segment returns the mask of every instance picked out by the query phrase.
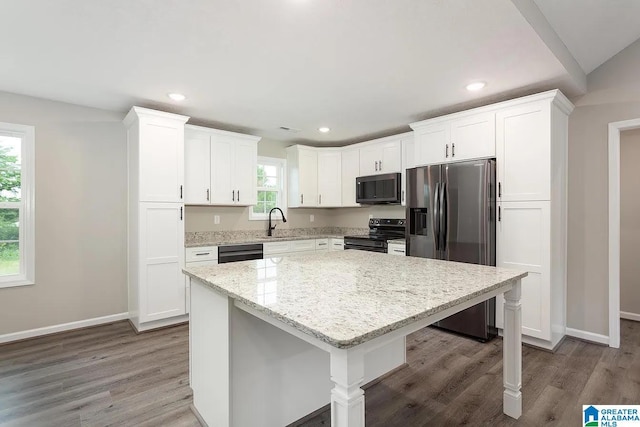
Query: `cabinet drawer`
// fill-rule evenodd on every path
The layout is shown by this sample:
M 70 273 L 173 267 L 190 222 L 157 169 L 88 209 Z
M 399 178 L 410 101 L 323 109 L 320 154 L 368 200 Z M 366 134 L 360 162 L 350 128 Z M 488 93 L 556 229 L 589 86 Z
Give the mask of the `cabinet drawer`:
M 326 239 L 316 239 L 315 242 L 315 249 L 318 250 L 325 250 L 329 249 L 329 239 L 325 238 Z
M 330 246 L 331 246 L 331 250 L 344 250 L 344 240 L 342 239 L 331 239 Z
M 206 247 L 196 247 L 186 248 L 185 258 L 186 262 L 203 261 L 209 261 L 218 259 L 218 250 L 217 246 L 210 246 Z
M 388 253 L 391 255 L 397 255 L 402 256 L 406 255 L 406 252 L 405 245 L 399 244 L 389 244 L 388 247 Z
M 281 254 L 286 253 L 291 251 L 291 241 L 279 241 L 277 242 L 269 242 L 263 244 L 263 251 L 264 255 Z
M 313 240 L 307 240 L 291 241 L 291 252 L 314 251 L 315 249 L 315 239 Z

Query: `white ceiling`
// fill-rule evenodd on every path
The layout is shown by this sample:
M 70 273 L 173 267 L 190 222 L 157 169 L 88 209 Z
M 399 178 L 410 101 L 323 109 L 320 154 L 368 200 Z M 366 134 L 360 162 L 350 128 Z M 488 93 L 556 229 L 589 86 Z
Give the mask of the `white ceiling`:
M 221 0 L 121 0 L 99 1 L 73 0 L 0 0 L 0 90 L 125 112 L 134 104 L 190 115 L 195 123 L 242 131 L 277 140 L 339 145 L 409 129 L 408 123 L 441 113 L 526 93 L 558 87 L 571 97 L 579 91 L 570 74 L 510 1 L 480 0 L 247 0 L 243 1 Z M 469 93 L 463 86 L 474 80 L 487 81 L 487 88 L 478 93 Z M 167 92 L 182 92 L 189 98 L 180 105 L 168 99 Z M 277 129 L 282 125 L 302 130 L 294 134 Z M 328 126 L 333 130 L 327 134 L 317 133 L 318 126 Z
M 579 64 L 585 73 L 589 73 L 626 47 L 640 38 L 640 0 L 535 0 L 536 4 Z

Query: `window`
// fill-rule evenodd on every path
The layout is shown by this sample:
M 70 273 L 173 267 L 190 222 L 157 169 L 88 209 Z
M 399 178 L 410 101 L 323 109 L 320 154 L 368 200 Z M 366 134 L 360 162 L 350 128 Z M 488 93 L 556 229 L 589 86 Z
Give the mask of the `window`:
M 286 199 L 284 190 L 285 188 L 285 160 L 276 158 L 259 157 L 257 169 L 257 204 L 250 209 L 250 220 L 266 220 L 271 209 L 275 207 L 280 207 L 286 213 Z M 279 215 L 274 218 L 280 218 Z
M 30 126 L 0 123 L 0 287 L 6 287 L 33 284 L 34 280 L 34 128 Z

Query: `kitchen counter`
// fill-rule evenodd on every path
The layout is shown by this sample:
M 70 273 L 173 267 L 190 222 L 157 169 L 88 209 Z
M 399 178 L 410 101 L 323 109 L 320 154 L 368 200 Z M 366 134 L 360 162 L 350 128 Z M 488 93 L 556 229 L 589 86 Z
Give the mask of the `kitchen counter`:
M 395 239 L 391 240 L 388 240 L 387 243 L 390 244 L 402 244 L 402 245 L 406 244 L 406 239 Z
M 221 238 L 223 239 L 194 243 L 186 243 L 184 247 L 194 247 L 215 246 L 237 244 L 248 244 L 263 243 L 283 241 L 304 240 L 330 238 L 337 238 L 342 239 L 344 235 L 335 235 L 321 234 L 319 235 L 309 235 L 287 236 L 280 236 L 270 237 L 266 236 L 258 237 L 260 236 L 244 237 L 235 237 Z
M 412 257 L 392 258 L 382 254 L 360 251 L 345 251 L 283 258 L 276 264 L 270 259 L 213 266 L 186 268 L 184 272 L 215 290 L 241 302 L 338 348 L 349 348 L 461 303 L 525 277 L 527 273 L 492 267 Z M 262 285 L 266 282 L 270 283 L 277 297 L 266 303 Z
M 406 336 L 428 325 L 497 295 L 504 294 L 504 374 L 503 412 L 516 419 L 521 415 L 521 336 L 520 281 L 528 273 L 492 267 L 412 257 L 390 257 L 384 254 L 361 251 L 338 251 L 319 254 L 250 261 L 213 266 L 189 267 L 184 270 L 191 282 L 190 345 L 190 377 L 196 414 L 210 426 L 278 426 L 287 425 L 329 403 L 332 409 L 332 427 L 365 427 L 364 392 L 360 385 L 406 365 Z
M 273 238 L 266 236 L 266 230 L 217 231 L 211 232 L 187 232 L 185 235 L 185 247 L 192 247 L 215 246 L 231 244 L 244 244 L 299 240 L 330 238 L 342 238 L 346 235 L 368 235 L 369 230 L 364 228 L 323 227 L 317 228 L 275 229 Z

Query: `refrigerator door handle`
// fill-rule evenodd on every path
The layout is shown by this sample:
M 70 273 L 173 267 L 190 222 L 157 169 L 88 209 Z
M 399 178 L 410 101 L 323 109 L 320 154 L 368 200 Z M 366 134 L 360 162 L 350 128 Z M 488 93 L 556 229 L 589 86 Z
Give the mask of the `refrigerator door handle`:
M 448 200 L 446 198 L 446 183 L 442 183 L 440 187 L 441 194 L 439 198 L 440 208 L 440 222 L 439 226 L 440 230 L 440 237 L 442 240 L 439 246 L 443 252 L 446 250 L 447 230 L 447 204 Z
M 437 251 L 439 250 L 440 230 L 439 223 L 440 225 L 439 216 L 439 203 L 440 193 L 439 189 L 440 187 L 440 183 L 436 183 L 434 192 L 433 213 L 434 234 L 435 250 Z

